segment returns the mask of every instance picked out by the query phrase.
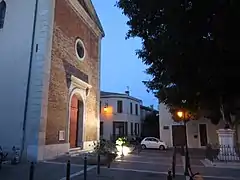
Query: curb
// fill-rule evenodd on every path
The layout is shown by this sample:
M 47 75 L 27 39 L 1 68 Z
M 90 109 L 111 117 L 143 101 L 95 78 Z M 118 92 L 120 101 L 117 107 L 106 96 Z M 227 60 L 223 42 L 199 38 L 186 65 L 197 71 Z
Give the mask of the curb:
M 232 169 L 240 169 L 240 162 L 239 165 L 235 165 L 235 166 L 228 163 L 214 163 L 207 159 L 203 159 L 205 160 L 201 160 L 201 161 L 205 167 L 219 168 Z
M 216 165 L 208 159 L 203 159 L 205 160 L 200 160 L 205 167 L 216 167 Z

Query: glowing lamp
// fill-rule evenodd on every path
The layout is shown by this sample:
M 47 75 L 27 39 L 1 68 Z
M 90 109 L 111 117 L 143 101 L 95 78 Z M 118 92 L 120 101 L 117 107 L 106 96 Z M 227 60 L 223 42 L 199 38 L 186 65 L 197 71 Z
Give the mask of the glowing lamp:
M 182 111 L 178 111 L 177 114 L 179 118 L 182 118 L 183 116 L 183 112 Z
M 108 109 L 105 105 L 104 110 L 104 112 L 107 112 Z

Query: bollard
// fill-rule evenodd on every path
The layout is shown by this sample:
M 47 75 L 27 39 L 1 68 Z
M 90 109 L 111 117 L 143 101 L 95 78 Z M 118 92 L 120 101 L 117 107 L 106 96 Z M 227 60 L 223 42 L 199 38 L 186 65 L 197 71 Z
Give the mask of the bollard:
M 170 170 L 168 171 L 167 180 L 173 180 L 172 177 L 171 171 Z
M 121 155 L 122 159 L 124 156 L 124 152 L 123 148 L 124 150 L 124 145 L 122 143 L 121 148 L 122 154 Z
M 139 142 L 137 146 L 138 148 L 138 155 L 139 155 L 142 149 L 142 147 L 140 143 Z
M 29 176 L 29 180 L 33 180 L 34 178 L 34 164 L 35 163 L 31 162 Z
M 85 155 L 84 160 L 84 180 L 88 179 L 87 178 L 87 157 Z
M 68 160 L 67 163 L 66 176 L 66 180 L 70 180 L 70 171 L 71 167 L 70 160 Z
M 176 160 L 176 147 L 174 147 L 173 157 L 172 162 L 172 177 L 175 178 L 175 174 Z
M 100 172 L 100 154 L 98 152 L 97 161 L 97 173 L 99 176 Z
M 115 155 L 110 153 L 108 153 L 107 156 L 107 167 L 110 168 L 112 162 L 115 157 Z
M 107 156 L 107 168 L 110 168 L 111 164 L 111 159 L 109 153 Z

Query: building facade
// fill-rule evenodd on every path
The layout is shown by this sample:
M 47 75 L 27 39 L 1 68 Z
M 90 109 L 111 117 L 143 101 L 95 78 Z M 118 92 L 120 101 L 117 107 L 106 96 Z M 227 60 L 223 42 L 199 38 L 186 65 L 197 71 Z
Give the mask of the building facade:
M 1 74 L 0 79 L 2 85 L 0 89 L 0 144 L 6 151 L 15 146 L 20 148 L 21 154 L 24 159 L 33 160 L 38 160 L 47 159 L 68 152 L 72 149 L 89 149 L 93 148 L 93 142 L 99 139 L 99 126 L 100 78 L 100 64 L 101 40 L 104 35 L 102 27 L 92 4 L 90 0 L 38 0 L 30 1 L 26 0 L 18 1 L 10 0 L 6 1 L 0 0 L 0 57 L 2 64 L 0 67 Z M 19 21 L 20 16 L 25 21 Z M 6 5 L 2 9 L 1 3 Z
M 112 140 L 116 139 L 118 137 L 133 137 L 140 136 L 141 134 L 141 125 L 140 106 L 142 105 L 142 101 L 129 95 L 128 91 L 125 94 L 123 93 L 101 92 L 100 110 L 101 118 L 100 117 L 101 122 L 100 127 L 100 134 L 103 139 Z
M 204 148 L 209 144 L 219 144 L 218 139 L 217 130 L 222 128 L 224 127 L 224 123 L 222 121 L 217 125 L 212 124 L 210 120 L 202 117 L 200 119 L 187 122 L 186 128 L 187 136 L 187 140 L 189 148 Z M 161 103 L 159 106 L 159 131 L 161 140 L 162 140 L 167 143 L 168 146 L 171 147 L 180 145 L 185 144 L 185 138 L 184 140 L 185 134 L 184 136 L 185 132 L 184 124 L 181 122 L 175 122 L 172 117 L 171 113 L 170 113 L 165 105 Z

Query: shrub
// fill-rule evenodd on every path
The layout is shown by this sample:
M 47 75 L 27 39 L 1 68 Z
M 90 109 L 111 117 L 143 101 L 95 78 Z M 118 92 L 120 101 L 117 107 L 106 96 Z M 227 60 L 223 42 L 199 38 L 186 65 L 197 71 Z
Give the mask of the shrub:
M 117 152 L 116 145 L 110 141 L 109 141 L 102 139 L 100 141 L 95 144 L 94 150 L 95 152 L 100 154 L 103 155 L 112 154 L 116 154 Z

